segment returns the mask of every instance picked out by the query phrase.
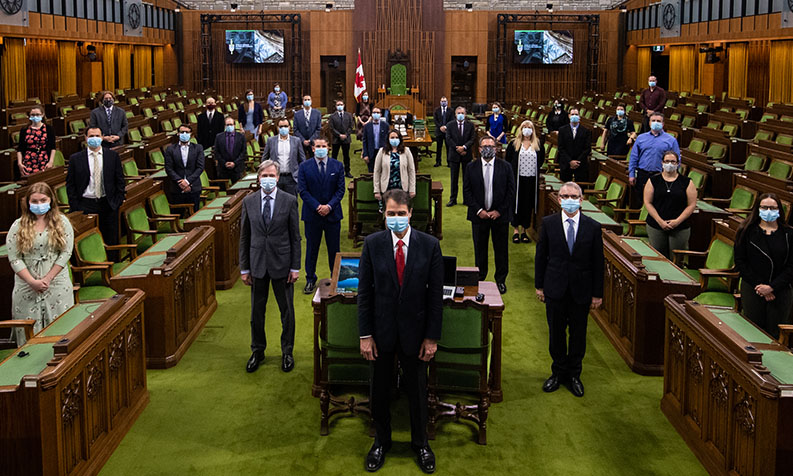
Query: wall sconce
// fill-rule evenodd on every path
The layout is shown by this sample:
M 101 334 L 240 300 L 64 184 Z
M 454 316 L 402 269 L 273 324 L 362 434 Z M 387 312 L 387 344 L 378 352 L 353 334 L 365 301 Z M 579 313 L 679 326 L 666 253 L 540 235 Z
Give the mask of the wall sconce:
M 325 12 L 330 12 L 333 7 L 333 3 L 326 3 L 325 6 Z
M 232 14 L 233 13 L 236 12 L 237 8 L 238 8 L 238 4 L 234 3 L 231 3 L 230 5 Z
M 546 10 L 547 8 L 548 13 L 553 13 L 553 4 L 551 3 L 547 3 L 546 6 Z
M 471 3 L 467 3 L 466 2 L 465 7 L 468 12 L 472 12 L 473 10 L 473 4 Z

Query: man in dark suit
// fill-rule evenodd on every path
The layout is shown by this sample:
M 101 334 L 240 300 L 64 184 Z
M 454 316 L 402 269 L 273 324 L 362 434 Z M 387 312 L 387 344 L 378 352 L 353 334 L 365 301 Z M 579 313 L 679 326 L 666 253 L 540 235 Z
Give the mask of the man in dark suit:
M 200 177 L 204 169 L 205 157 L 203 147 L 199 144 L 190 143 L 192 128 L 187 124 L 182 124 L 178 129 L 179 143 L 170 145 L 166 148 L 164 156 L 164 166 L 168 179 L 166 183 L 166 190 L 170 203 L 176 203 L 193 204 L 195 212 L 199 208 L 202 186 Z
M 427 400 L 427 364 L 435 354 L 442 327 L 443 259 L 439 241 L 432 236 L 413 229 L 408 225 L 412 211 L 409 194 L 400 189 L 393 189 L 383 194 L 387 229 L 370 235 L 365 239 L 359 267 L 358 316 L 361 354 L 371 362 L 371 410 L 376 432 L 375 441 L 366 458 L 366 469 L 371 472 L 376 471 L 383 465 L 386 453 L 392 445 L 389 404 L 395 357 L 398 357 L 403 374 L 401 381 L 408 397 L 411 426 L 411 445 L 417 456 L 419 466 L 427 474 L 435 471 L 435 457 L 428 444 L 426 429 L 428 417 Z
M 379 150 L 388 143 L 389 128 L 387 123 L 382 120 L 381 111 L 380 107 L 374 107 L 372 110 L 371 120 L 364 126 L 362 136 L 362 157 L 367 166 L 370 173 L 374 172 L 375 159 Z
M 277 123 L 279 134 L 269 139 L 263 151 L 263 161 L 270 160 L 276 161 L 279 165 L 280 175 L 278 182 L 278 188 L 292 195 L 297 195 L 297 184 L 296 179 L 300 163 L 306 160 L 301 141 L 298 137 L 290 135 L 290 122 L 285 118 L 280 118 Z
M 549 329 L 549 348 L 552 359 L 552 373 L 543 386 L 544 392 L 554 392 L 563 382 L 577 398 L 583 396 L 585 390 L 580 378 L 586 346 L 586 330 L 589 310 L 599 307 L 602 303 L 604 275 L 604 257 L 600 223 L 580 213 L 580 206 L 583 200 L 581 188 L 575 182 L 567 182 L 559 190 L 559 200 L 563 211 L 543 218 L 535 259 L 535 286 L 538 299 L 546 304 L 546 312 Z M 569 344 L 566 336 L 569 328 Z
M 341 203 L 345 193 L 344 167 L 340 162 L 328 156 L 328 141 L 323 136 L 313 140 L 314 160 L 307 160 L 300 164 L 298 172 L 298 190 L 303 201 L 302 216 L 306 241 L 306 252 L 305 265 L 307 282 L 303 292 L 307 294 L 313 293 L 317 280 L 316 267 L 321 239 L 324 233 L 328 256 L 328 261 L 331 272 L 340 246 L 340 229 L 343 216 Z
M 251 287 L 251 344 L 252 354 L 246 365 L 247 372 L 254 372 L 263 361 L 267 342 L 265 332 L 265 314 L 269 293 L 270 282 L 281 314 L 282 331 L 281 335 L 282 371 L 289 372 L 294 368 L 293 352 L 295 331 L 294 294 L 294 284 L 298 279 L 301 255 L 299 222 L 296 197 L 282 190 L 278 190 L 279 166 L 275 161 L 264 160 L 258 169 L 259 193 L 251 193 L 243 200 L 240 236 L 240 266 L 243 282 Z
M 351 139 L 355 124 L 353 116 L 344 110 L 344 102 L 341 100 L 336 100 L 336 111 L 330 115 L 329 122 L 330 128 L 333 136 L 332 151 L 332 156 L 337 159 L 339 148 L 341 148 L 343 154 L 345 177 L 352 178 L 350 171 L 350 161 L 349 154 Z
M 446 124 L 454 119 L 452 109 L 448 107 L 448 101 L 445 96 L 440 99 L 440 106 L 434 112 L 433 116 L 435 127 L 436 136 L 435 139 L 437 143 L 436 154 L 436 161 L 434 166 L 438 167 L 442 165 L 442 151 L 444 143 L 446 139 Z
M 91 111 L 90 118 L 90 127 L 97 127 L 101 129 L 104 139 L 103 145 L 108 148 L 124 144 L 125 139 L 128 131 L 128 123 L 125 111 L 114 105 L 114 94 L 110 91 L 104 91 L 101 96 L 102 104 Z
M 474 125 L 465 119 L 466 109 L 460 105 L 455 111 L 456 119 L 446 124 L 446 134 L 447 160 L 450 168 L 451 188 L 450 199 L 446 207 L 451 207 L 457 203 L 459 174 L 461 167 L 463 172 L 463 180 L 465 179 L 466 167 L 471 160 L 472 155 L 471 150 L 473 146 L 476 135 Z
M 116 245 L 119 241 L 119 226 L 118 210 L 125 198 L 125 180 L 119 155 L 111 149 L 103 147 L 103 136 L 100 128 L 89 126 L 85 131 L 87 148 L 70 156 L 66 180 L 67 193 L 71 210 L 98 215 L 98 224 L 106 245 Z
M 303 146 L 306 158 L 312 158 L 312 150 L 311 141 L 321 136 L 322 120 L 322 115 L 320 111 L 312 108 L 312 100 L 310 95 L 303 95 L 303 108 L 295 112 L 293 117 L 294 135 L 301 139 Z
M 224 117 L 222 112 L 216 110 L 216 100 L 212 97 L 206 98 L 206 110 L 197 116 L 197 127 L 196 138 L 199 144 L 205 149 L 213 147 L 217 135 L 223 132 L 224 128 Z
M 238 181 L 244 171 L 247 158 L 247 149 L 245 141 L 245 136 L 241 133 L 235 132 L 234 119 L 230 116 L 226 116 L 224 120 L 225 126 L 224 132 L 216 135 L 213 148 L 213 154 L 217 169 L 217 179 L 229 179 L 232 184 Z
M 570 123 L 559 128 L 558 133 L 558 152 L 560 172 L 560 179 L 565 182 L 574 180 L 577 181 L 587 181 L 589 178 L 588 163 L 591 150 L 591 131 L 580 124 L 580 118 L 578 109 L 574 107 L 569 110 Z
M 492 238 L 496 269 L 494 277 L 500 293 L 504 294 L 507 290 L 505 283 L 509 268 L 508 251 L 508 228 L 511 221 L 515 203 L 515 182 L 511 164 L 503 160 L 496 160 L 496 141 L 490 136 L 483 136 L 479 142 L 481 159 L 468 163 L 463 182 L 463 196 L 468 208 L 467 219 L 471 221 L 476 265 L 479 269 L 479 281 L 485 281 L 488 273 L 488 241 L 492 232 Z

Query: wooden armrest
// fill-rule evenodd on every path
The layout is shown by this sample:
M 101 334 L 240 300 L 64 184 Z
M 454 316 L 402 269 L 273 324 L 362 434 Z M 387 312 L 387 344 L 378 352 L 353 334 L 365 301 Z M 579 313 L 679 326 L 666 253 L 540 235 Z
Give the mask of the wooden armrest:
M 600 198 L 596 198 L 596 200 L 599 204 L 604 203 L 615 203 L 619 201 L 619 199 L 615 198 L 616 199 Z
M 33 336 L 33 332 L 36 321 L 29 319 L 20 319 L 18 320 L 0 321 L 0 328 L 10 328 L 23 327 L 26 339 L 26 340 L 30 340 Z
M 779 343 L 789 348 L 793 343 L 793 339 L 790 338 L 793 336 L 793 325 L 780 324 L 778 325 L 780 332 Z
M 87 262 L 87 264 L 80 266 L 72 266 L 72 270 L 75 271 L 96 270 L 100 270 L 111 267 L 115 263 L 107 261 L 108 262 Z
M 141 172 L 149 174 L 147 173 L 155 173 L 160 171 L 163 169 L 159 168 L 143 169 L 139 168 L 138 171 Z
M 169 222 L 175 222 L 178 216 L 176 215 L 168 215 L 166 216 L 149 217 L 148 220 L 150 223 Z
M 180 218 L 181 216 L 177 214 L 165 214 L 161 215 L 156 215 L 156 218 L 161 218 L 166 219 L 166 217 L 169 221 L 171 220 L 175 220 Z
M 156 236 L 159 232 L 155 230 L 146 230 L 130 229 L 131 232 L 136 233 L 147 235 L 152 235 Z
M 602 195 L 607 193 L 607 190 L 587 190 L 583 193 L 587 194 L 598 195 Z
M 623 208 L 614 208 L 614 211 L 617 212 L 629 214 L 638 213 L 642 212 L 641 211 L 641 209 Z
M 672 250 L 672 253 L 676 255 L 689 256 L 695 256 L 702 257 L 707 256 L 707 252 L 700 252 L 689 250 Z
M 593 187 L 595 184 L 595 182 L 576 182 L 583 190 L 584 188 L 585 187 Z
M 711 269 L 703 268 L 699 269 L 700 275 L 704 277 L 720 277 L 735 278 L 739 277 L 739 273 L 730 269 L 719 269 L 715 270 Z
M 702 200 L 708 203 L 715 203 L 713 202 L 720 203 L 728 203 L 732 200 L 729 198 L 719 198 L 705 197 L 707 198 L 702 198 Z
M 203 187 L 202 188 L 202 192 L 205 191 L 213 191 L 217 192 L 221 191 L 220 187 L 210 186 L 205 186 Z
M 135 176 L 124 176 L 125 180 L 130 181 L 136 181 L 145 178 L 145 176 L 137 175 L 133 175 Z
M 115 250 L 130 249 L 132 250 L 137 249 L 137 245 L 131 244 L 119 244 L 115 245 L 105 245 L 106 250 Z
M 646 224 L 645 220 L 634 220 L 630 219 L 625 221 L 630 225 L 637 226 Z
M 735 214 L 748 213 L 746 214 L 751 213 L 752 210 L 750 209 L 740 209 L 730 208 L 726 208 L 725 211 Z

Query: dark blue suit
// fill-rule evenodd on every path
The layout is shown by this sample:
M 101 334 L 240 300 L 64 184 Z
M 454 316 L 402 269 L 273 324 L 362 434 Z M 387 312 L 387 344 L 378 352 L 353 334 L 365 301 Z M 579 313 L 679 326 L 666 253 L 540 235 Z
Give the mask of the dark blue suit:
M 308 160 L 301 163 L 298 170 L 298 191 L 303 201 L 302 216 L 304 223 L 307 250 L 305 264 L 307 280 L 316 281 L 316 264 L 323 231 L 328 252 L 329 267 L 332 272 L 336 254 L 340 247 L 340 229 L 343 216 L 341 203 L 345 193 L 345 186 L 344 167 L 342 163 L 329 157 L 324 160 L 326 164 L 324 177 L 320 172 L 316 159 Z M 319 205 L 328 205 L 332 208 L 329 214 L 323 217 L 316 210 Z
M 294 135 L 300 138 L 302 141 L 315 139 L 321 135 L 322 121 L 322 115 L 319 110 L 312 108 L 307 122 L 305 116 L 305 109 L 302 108 L 294 112 L 293 122 L 294 126 Z M 313 157 L 313 154 L 310 145 L 303 147 L 307 158 Z
M 368 157 L 369 161 L 367 165 L 370 173 L 372 173 L 374 169 L 374 165 L 378 150 L 388 143 L 389 126 L 385 121 L 381 121 L 379 127 L 379 137 L 375 145 L 374 123 L 371 121 L 364 126 L 362 136 L 362 157 Z

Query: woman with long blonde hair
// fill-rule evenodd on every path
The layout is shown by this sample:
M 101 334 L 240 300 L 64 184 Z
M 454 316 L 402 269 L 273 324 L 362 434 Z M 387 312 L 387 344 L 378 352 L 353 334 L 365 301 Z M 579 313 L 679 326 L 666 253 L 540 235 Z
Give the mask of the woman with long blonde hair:
M 531 226 L 532 214 L 536 208 L 538 196 L 538 186 L 540 170 L 544 162 L 544 148 L 539 138 L 534 124 L 529 120 L 525 120 L 521 124 L 514 139 L 509 142 L 505 154 L 505 160 L 510 163 L 515 174 L 516 188 L 516 200 L 513 218 L 513 243 L 529 243 L 530 241 L 527 231 Z
M 50 186 L 44 181 L 31 185 L 25 197 L 25 207 L 20 218 L 13 223 L 8 233 L 6 242 L 10 264 L 15 274 L 15 283 L 12 295 L 12 319 L 32 319 L 36 321 L 34 332 L 39 332 L 61 314 L 74 305 L 73 287 L 67 268 L 73 247 L 74 235 L 72 227 L 67 217 L 59 211 L 55 196 Z M 17 344 L 22 345 L 25 341 L 24 332 L 17 329 Z

